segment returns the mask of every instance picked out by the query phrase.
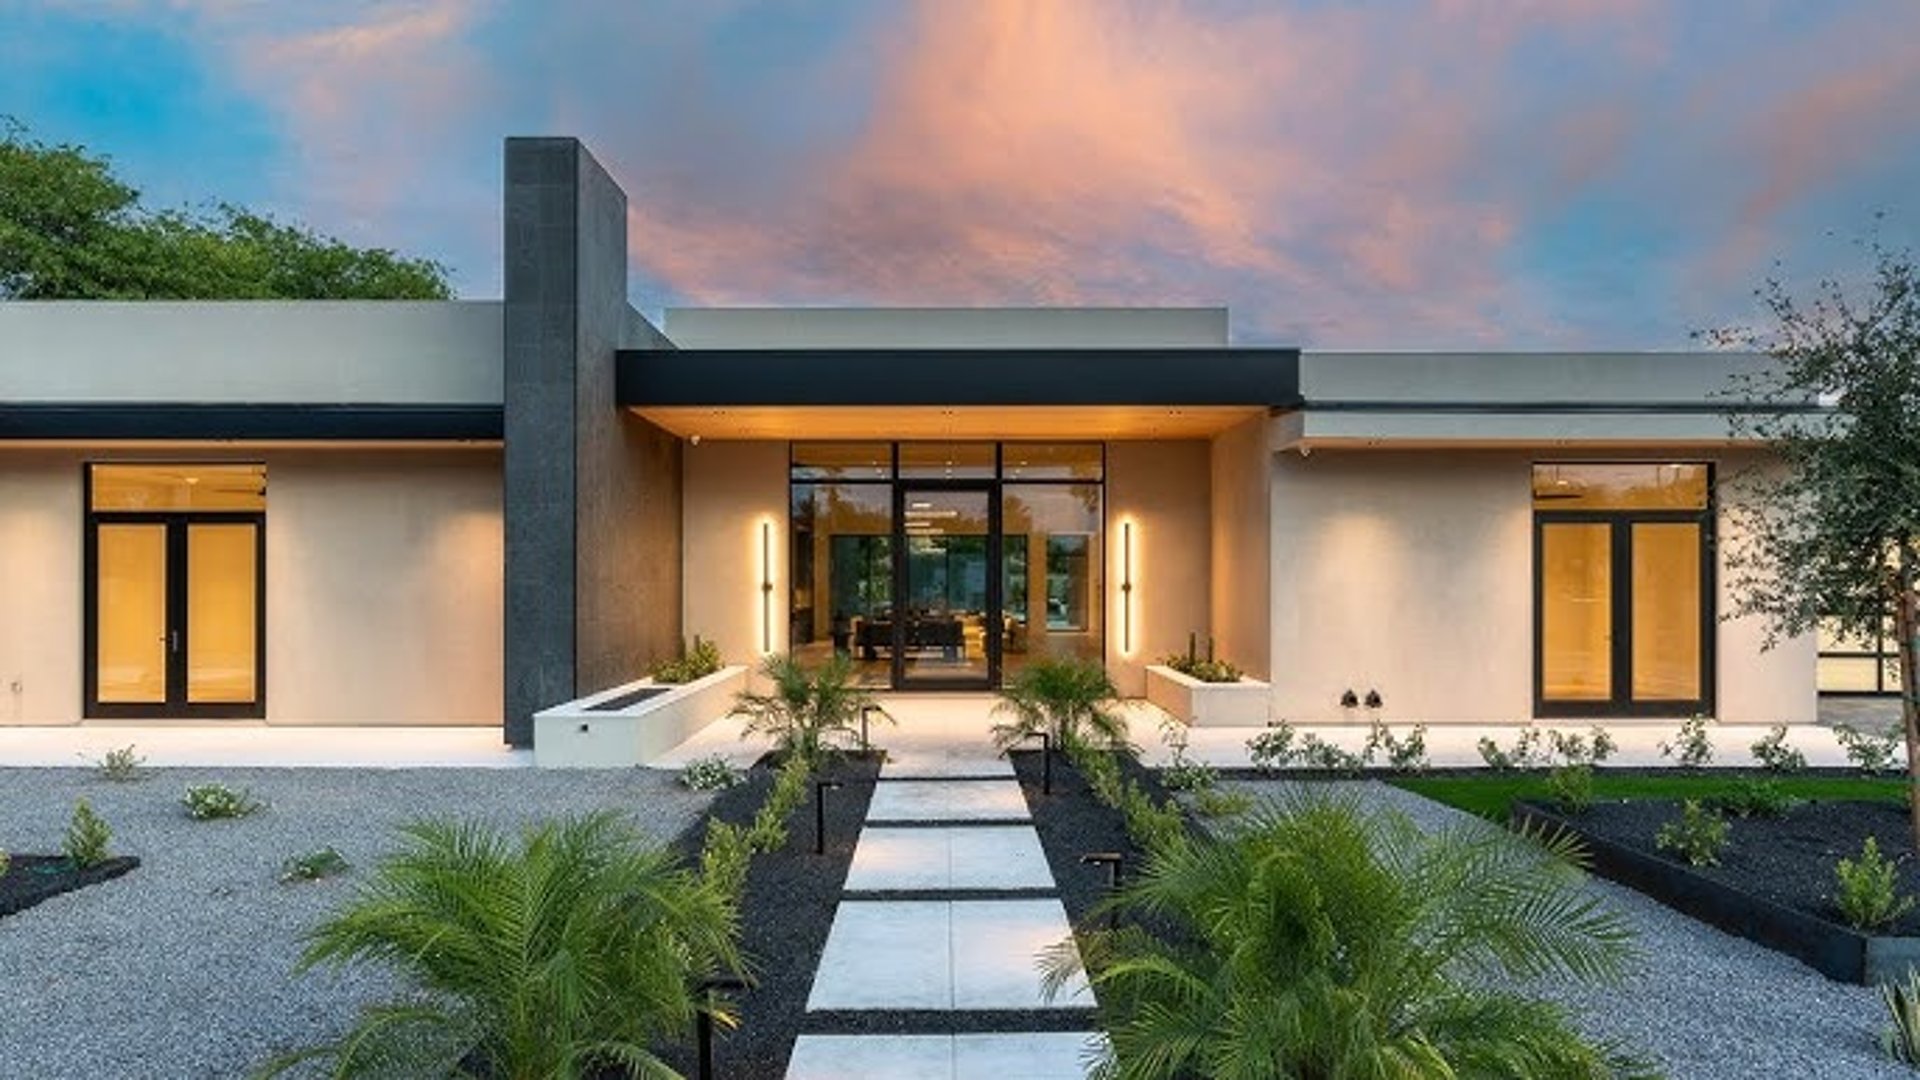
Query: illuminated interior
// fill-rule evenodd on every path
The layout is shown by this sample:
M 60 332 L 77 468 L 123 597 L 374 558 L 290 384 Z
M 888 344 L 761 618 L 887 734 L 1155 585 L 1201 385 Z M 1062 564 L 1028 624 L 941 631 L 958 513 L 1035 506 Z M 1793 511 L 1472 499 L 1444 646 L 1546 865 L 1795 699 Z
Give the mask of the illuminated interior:
M 159 704 L 167 700 L 168 627 L 167 622 L 167 528 L 166 524 L 117 523 L 99 525 L 96 605 L 98 666 L 98 700 L 108 703 Z
M 1611 630 L 1611 529 L 1606 523 L 1543 524 L 1541 535 L 1541 659 L 1544 694 L 1550 699 L 1604 701 L 1612 695 Z

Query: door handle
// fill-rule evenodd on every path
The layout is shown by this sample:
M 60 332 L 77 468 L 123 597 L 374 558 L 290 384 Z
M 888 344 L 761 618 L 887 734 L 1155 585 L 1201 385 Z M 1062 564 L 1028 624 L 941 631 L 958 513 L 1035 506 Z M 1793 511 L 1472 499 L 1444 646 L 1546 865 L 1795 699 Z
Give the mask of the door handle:
M 179 635 L 177 629 L 169 631 L 169 650 L 176 653 L 179 651 Z

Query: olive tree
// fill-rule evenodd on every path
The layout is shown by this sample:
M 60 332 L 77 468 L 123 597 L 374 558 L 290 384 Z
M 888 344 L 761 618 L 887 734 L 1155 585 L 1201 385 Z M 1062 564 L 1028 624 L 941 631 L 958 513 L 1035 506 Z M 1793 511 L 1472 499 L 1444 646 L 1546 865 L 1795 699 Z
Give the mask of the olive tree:
M 1776 275 L 1756 292 L 1771 318 L 1765 326 L 1714 331 L 1706 336 L 1717 345 L 1756 349 L 1774 360 L 1763 373 L 1742 378 L 1731 395 L 1742 403 L 1727 414 L 1736 431 L 1766 440 L 1777 457 L 1776 466 L 1745 471 L 1731 480 L 1743 497 L 1727 502 L 1738 534 L 1727 557 L 1736 614 L 1764 617 L 1768 643 L 1813 631 L 1822 620 L 1850 638 L 1877 635 L 1890 616 L 1896 631 L 1915 843 L 1920 849 L 1920 684 L 1915 671 L 1920 629 L 1920 271 L 1911 252 L 1863 242 L 1873 272 L 1865 281 L 1822 280 L 1799 296 Z

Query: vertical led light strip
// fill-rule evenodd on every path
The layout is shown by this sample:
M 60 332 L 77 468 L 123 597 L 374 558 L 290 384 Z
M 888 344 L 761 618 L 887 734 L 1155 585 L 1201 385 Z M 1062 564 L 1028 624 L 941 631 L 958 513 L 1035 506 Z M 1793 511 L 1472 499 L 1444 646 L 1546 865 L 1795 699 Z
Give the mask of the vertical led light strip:
M 761 584 L 762 604 L 762 654 L 770 654 L 772 650 L 771 602 L 774 587 L 771 572 L 771 522 L 762 520 L 762 580 Z
M 1121 587 L 1123 602 L 1123 632 L 1122 655 L 1132 654 L 1131 631 L 1131 594 L 1133 589 L 1132 572 L 1132 521 L 1122 521 L 1123 559 L 1123 581 Z

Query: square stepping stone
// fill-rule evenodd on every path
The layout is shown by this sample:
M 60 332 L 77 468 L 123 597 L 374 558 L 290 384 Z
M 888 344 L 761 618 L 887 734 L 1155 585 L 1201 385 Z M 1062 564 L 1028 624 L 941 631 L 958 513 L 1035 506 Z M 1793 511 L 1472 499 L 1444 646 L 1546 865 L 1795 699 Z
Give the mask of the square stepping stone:
M 882 780 L 877 783 L 868 811 L 868 822 L 981 821 L 1028 821 L 1031 817 L 1018 781 L 1007 780 Z
M 881 770 L 881 779 L 948 778 L 1011 778 L 1016 774 L 1011 761 L 994 753 L 990 748 L 907 744 L 887 747 L 888 758 Z
M 1083 979 L 1077 976 L 1049 1003 L 1041 993 L 1040 955 L 1071 936 L 1064 909 L 1057 899 L 974 901 L 843 901 L 837 910 L 808 1000 L 808 1010 L 1021 1009 L 1092 1007 L 1093 999 Z
M 845 886 L 848 891 L 927 891 L 953 889 L 1051 889 L 1054 882 L 1036 832 L 1029 826 L 958 826 L 939 828 L 894 828 L 870 825 L 860 833 Z
M 1006 1033 L 946 1035 L 854 1035 L 802 1034 L 795 1042 L 785 1080 L 840 1080 L 854 1076 L 873 1080 L 1083 1080 L 1087 1056 L 1104 1044 L 1104 1036 L 1089 1032 L 1014 1032 Z
M 1106 1045 L 1105 1035 L 1092 1032 L 954 1034 L 953 1080 L 1011 1080 L 1016 1077 L 1034 1080 L 1084 1080 L 1089 1060 Z

